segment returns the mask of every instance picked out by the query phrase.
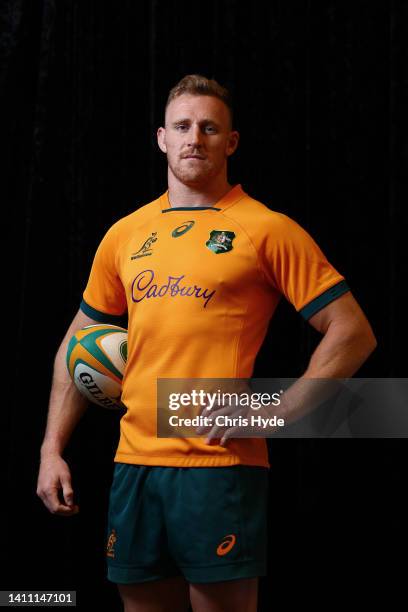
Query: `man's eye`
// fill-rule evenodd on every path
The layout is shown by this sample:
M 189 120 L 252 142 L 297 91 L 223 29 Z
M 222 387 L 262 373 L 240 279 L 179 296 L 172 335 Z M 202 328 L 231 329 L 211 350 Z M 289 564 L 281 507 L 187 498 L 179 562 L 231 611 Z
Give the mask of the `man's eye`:
M 206 132 L 209 133 L 216 133 L 216 128 L 213 126 L 206 126 L 205 129 Z
M 180 131 L 186 131 L 188 128 L 188 126 L 184 124 L 180 124 L 176 126 L 176 129 Z

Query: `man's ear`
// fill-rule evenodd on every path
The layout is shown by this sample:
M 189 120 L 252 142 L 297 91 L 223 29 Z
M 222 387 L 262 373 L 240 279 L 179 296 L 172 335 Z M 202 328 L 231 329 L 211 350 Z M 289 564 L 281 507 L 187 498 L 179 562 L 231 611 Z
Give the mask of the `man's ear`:
M 240 137 L 239 132 L 234 130 L 230 132 L 228 139 L 226 151 L 226 155 L 229 156 L 233 154 L 237 148 L 238 147 L 239 139 Z
M 165 141 L 165 128 L 161 127 L 159 127 L 157 131 L 157 137 L 158 145 L 160 149 L 163 153 L 167 153 L 167 149 Z

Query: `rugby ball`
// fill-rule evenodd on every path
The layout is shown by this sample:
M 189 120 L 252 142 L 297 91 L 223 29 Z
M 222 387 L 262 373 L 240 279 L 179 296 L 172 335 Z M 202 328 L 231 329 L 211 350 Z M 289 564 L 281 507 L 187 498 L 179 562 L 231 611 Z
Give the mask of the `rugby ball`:
M 66 359 L 67 366 L 71 378 L 80 392 L 92 402 L 105 408 L 112 409 L 124 408 L 121 402 L 122 380 L 127 360 L 127 330 L 121 327 L 105 324 L 88 325 L 77 331 L 68 344 Z

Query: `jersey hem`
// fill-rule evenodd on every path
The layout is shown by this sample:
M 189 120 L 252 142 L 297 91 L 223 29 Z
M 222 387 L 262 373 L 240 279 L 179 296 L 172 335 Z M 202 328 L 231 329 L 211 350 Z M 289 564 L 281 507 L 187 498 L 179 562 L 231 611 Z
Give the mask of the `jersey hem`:
M 117 452 L 114 458 L 114 462 L 121 463 L 125 463 L 137 465 L 146 465 L 172 467 L 221 467 L 233 465 L 246 465 L 270 468 L 271 466 L 267 460 L 259 460 L 249 457 L 240 457 L 235 455 L 202 457 L 204 456 L 175 456 L 169 457 L 157 455 L 131 455 L 121 452 Z

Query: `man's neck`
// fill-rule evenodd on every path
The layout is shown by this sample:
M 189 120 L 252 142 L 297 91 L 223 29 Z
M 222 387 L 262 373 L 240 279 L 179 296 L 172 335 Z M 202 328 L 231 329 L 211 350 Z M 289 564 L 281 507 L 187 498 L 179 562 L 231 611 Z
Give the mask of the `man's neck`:
M 231 190 L 231 186 L 226 179 L 219 182 L 212 181 L 210 185 L 202 186 L 186 185 L 178 181 L 171 180 L 169 176 L 168 195 L 171 207 L 182 207 L 186 206 L 190 207 L 211 206 L 215 204 L 225 195 Z

